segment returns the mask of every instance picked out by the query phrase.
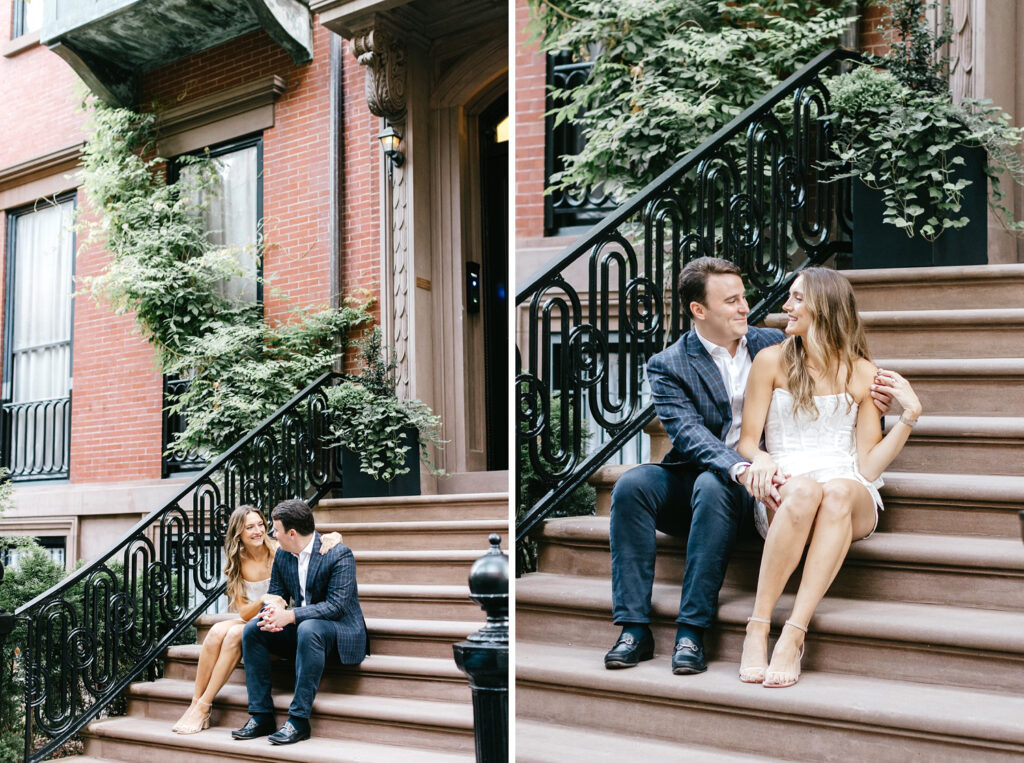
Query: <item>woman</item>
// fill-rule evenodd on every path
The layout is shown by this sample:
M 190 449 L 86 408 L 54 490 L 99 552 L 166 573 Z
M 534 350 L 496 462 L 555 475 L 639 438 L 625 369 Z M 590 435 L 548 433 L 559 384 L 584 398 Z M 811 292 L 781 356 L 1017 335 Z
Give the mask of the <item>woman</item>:
M 268 534 L 264 516 L 254 506 L 244 505 L 237 508 L 229 518 L 225 541 L 225 575 L 227 579 L 226 591 L 230 605 L 238 614 L 240 618 L 220 621 L 212 626 L 203 642 L 198 667 L 192 704 L 171 730 L 181 734 L 193 734 L 209 727 L 213 699 L 226 682 L 241 656 L 241 637 L 244 624 L 257 614 L 264 604 L 274 602 L 283 607 L 287 604 L 279 597 L 268 594 L 271 571 L 278 545 Z M 330 533 L 321 537 L 321 556 L 342 541 L 339 533 Z
M 866 538 L 874 531 L 882 505 L 878 490 L 881 474 L 900 452 L 921 412 L 921 404 L 907 381 L 896 372 L 879 370 L 871 363 L 851 286 L 838 272 L 808 267 L 794 282 L 784 309 L 788 317 L 785 342 L 763 350 L 754 358 L 746 393 L 738 452 L 752 463 L 742 480 L 760 502 L 754 517 L 765 540 L 753 613 L 748 619 L 740 669 L 741 681 L 785 688 L 797 683 L 806 631 L 816 607 L 835 578 L 853 540 Z M 794 604 L 767 665 L 767 646 L 771 614 L 807 546 L 807 554 Z M 870 393 L 884 385 L 904 412 L 885 437 Z M 779 490 L 777 511 L 764 507 L 774 487 Z M 764 431 L 767 453 L 758 447 Z

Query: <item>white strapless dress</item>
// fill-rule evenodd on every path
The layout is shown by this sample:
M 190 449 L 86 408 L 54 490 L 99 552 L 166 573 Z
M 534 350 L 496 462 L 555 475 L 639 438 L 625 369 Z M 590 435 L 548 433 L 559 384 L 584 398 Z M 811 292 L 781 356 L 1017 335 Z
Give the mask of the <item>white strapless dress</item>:
M 243 578 L 243 582 L 246 597 L 249 602 L 253 602 L 259 599 L 268 592 L 269 588 L 270 578 L 264 580 L 252 582 L 248 581 Z
M 868 489 L 876 505 L 876 527 L 882 502 L 878 489 L 884 484 L 880 478 L 871 483 L 859 473 L 855 438 L 858 406 L 847 393 L 814 396 L 819 415 L 814 419 L 805 412 L 795 410 L 793 397 L 788 390 L 776 388 L 773 392 L 765 427 L 765 444 L 769 454 L 780 469 L 791 476 L 806 476 L 822 483 L 838 478 L 850 479 L 861 483 Z M 755 509 L 755 524 L 762 537 L 766 536 L 768 528 L 767 512 L 763 504 L 759 502 Z

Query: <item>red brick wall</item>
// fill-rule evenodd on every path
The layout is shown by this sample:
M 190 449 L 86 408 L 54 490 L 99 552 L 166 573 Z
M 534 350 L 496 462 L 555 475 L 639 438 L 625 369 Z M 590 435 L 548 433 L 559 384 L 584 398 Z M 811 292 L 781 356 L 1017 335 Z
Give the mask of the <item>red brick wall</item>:
M 882 6 L 873 6 L 861 10 L 861 19 L 859 23 L 858 48 L 863 51 L 878 55 L 884 54 L 888 47 L 884 42 L 881 34 L 878 30 L 879 23 L 885 11 Z
M 538 238 L 544 235 L 544 155 L 545 59 L 535 44 L 529 44 L 524 30 L 529 20 L 529 10 L 526 0 L 516 0 L 515 16 L 516 30 L 515 134 L 516 138 L 515 179 L 515 228 L 517 240 Z

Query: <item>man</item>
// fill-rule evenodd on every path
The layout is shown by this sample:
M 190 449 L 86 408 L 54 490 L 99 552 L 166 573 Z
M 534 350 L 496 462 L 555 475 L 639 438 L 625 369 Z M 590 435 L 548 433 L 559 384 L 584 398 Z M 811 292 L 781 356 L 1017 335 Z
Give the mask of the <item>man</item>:
M 343 664 L 359 664 L 369 652 L 365 623 L 358 599 L 354 560 L 351 550 L 340 543 L 324 555 L 320 556 L 321 539 L 315 528 L 312 510 L 303 500 L 286 500 L 276 506 L 271 514 L 276 539 L 280 546 L 274 559 L 268 593 L 294 603 L 290 608 L 269 602 L 244 628 L 242 640 L 250 719 L 241 729 L 231 732 L 235 739 L 251 739 L 268 735 L 273 744 L 290 744 L 310 738 L 309 718 L 327 657 L 336 653 Z M 295 658 L 295 689 L 287 721 L 277 732 L 271 695 L 270 653 Z
M 748 309 L 740 268 L 724 259 L 705 257 L 687 263 L 680 275 L 677 294 L 692 323 L 692 329 L 646 364 L 655 408 L 673 446 L 660 464 L 643 464 L 625 473 L 613 489 L 610 530 L 614 622 L 623 627 L 618 640 L 604 658 L 608 669 L 628 668 L 653 657 L 654 639 L 649 626 L 656 551 L 655 530 L 687 538 L 685 570 L 671 667 L 674 674 L 694 674 L 706 671 L 703 635 L 714 619 L 729 557 L 741 525 L 752 526 L 753 499 L 742 483 L 749 465 L 734 449 L 739 439 L 744 394 L 753 358 L 761 349 L 783 341 L 782 331 L 747 326 Z M 779 501 L 777 490 L 770 501 Z M 883 391 L 875 399 L 887 399 Z

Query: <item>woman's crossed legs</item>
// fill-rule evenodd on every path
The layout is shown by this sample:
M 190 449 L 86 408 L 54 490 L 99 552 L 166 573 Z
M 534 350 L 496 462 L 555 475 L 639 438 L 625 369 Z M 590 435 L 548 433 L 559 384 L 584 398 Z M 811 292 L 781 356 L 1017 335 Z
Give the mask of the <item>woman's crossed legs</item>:
M 766 674 L 772 683 L 792 683 L 788 679 L 799 675 L 799 662 L 806 628 L 816 608 L 836 576 L 853 540 L 865 537 L 873 531 L 876 521 L 876 509 L 871 494 L 861 483 L 850 479 L 834 479 L 822 484 L 807 477 L 793 477 L 780 488 L 781 502 L 776 512 L 769 511 L 769 531 L 765 540 L 752 619 L 748 623 L 741 661 L 741 672 L 749 672 L 767 664 L 767 641 L 770 625 L 769 620 L 787 582 L 799 563 L 806 545 L 807 551 L 803 572 L 789 620 L 798 626 L 784 629 L 775 647 Z
M 242 654 L 241 637 L 245 622 L 239 619 L 218 621 L 212 626 L 204 639 L 197 668 L 197 673 L 192 704 L 173 728 L 175 732 L 187 734 L 195 733 L 203 729 L 208 718 L 213 699 L 229 678 L 231 673 L 237 665 Z

